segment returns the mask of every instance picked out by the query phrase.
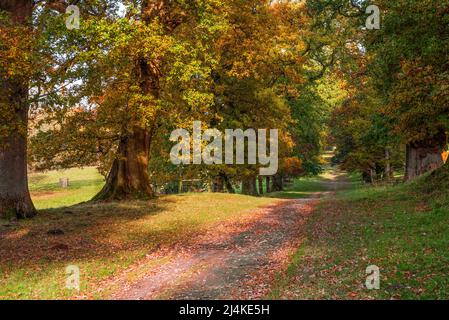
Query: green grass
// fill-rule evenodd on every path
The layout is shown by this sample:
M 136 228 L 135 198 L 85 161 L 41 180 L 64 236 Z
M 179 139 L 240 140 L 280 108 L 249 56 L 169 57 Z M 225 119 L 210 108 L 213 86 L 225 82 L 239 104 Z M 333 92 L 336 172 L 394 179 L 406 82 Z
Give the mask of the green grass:
M 332 189 L 324 183 L 327 180 L 321 176 L 315 176 L 313 177 L 303 177 L 296 179 L 291 183 L 287 184 L 284 191 L 269 193 L 269 197 L 286 199 L 305 198 L 309 197 L 317 192 L 328 191 Z
M 56 299 L 73 297 L 76 293 L 65 288 L 65 269 L 69 264 L 77 265 L 81 271 L 81 295 L 90 298 L 104 298 L 114 290 L 114 286 L 102 285 L 102 291 L 96 291 L 100 284 L 115 276 L 138 261 L 145 258 L 146 254 L 162 247 L 169 247 L 180 242 L 187 243 L 197 235 L 227 223 L 254 219 L 254 210 L 262 206 L 274 203 L 276 199 L 265 197 L 253 197 L 238 195 L 205 193 L 164 196 L 152 201 L 136 201 L 125 203 L 110 203 L 98 204 L 92 203 L 76 204 L 90 199 L 99 191 L 103 184 L 103 178 L 95 168 L 88 168 L 29 174 L 29 183 L 34 203 L 39 210 L 39 214 L 35 219 L 10 223 L 6 221 L 0 223 L 0 235 L 3 239 L 0 243 L 0 299 Z M 319 186 L 318 181 L 323 178 L 305 178 L 297 181 L 284 192 L 273 194 L 273 198 L 305 197 Z M 168 256 L 162 256 L 128 273 L 127 278 L 132 278 L 171 258 Z M 69 177 L 70 187 L 63 190 L 58 184 L 61 177 Z M 64 235 L 56 236 L 47 235 L 47 230 L 60 229 L 64 231 Z
M 162 248 L 171 248 L 178 243 L 188 244 L 195 237 L 230 223 L 236 223 L 255 218 L 254 212 L 257 208 L 273 203 L 275 199 L 251 197 L 239 195 L 203 193 L 166 196 L 150 201 L 135 201 L 124 203 L 87 203 L 66 208 L 41 210 L 35 219 L 10 223 L 0 221 L 0 299 L 57 299 L 72 298 L 79 294 L 65 288 L 66 275 L 65 268 L 69 265 L 77 265 L 81 272 L 81 291 L 79 295 L 86 298 L 106 298 L 115 285 L 106 282 L 145 257 L 148 253 L 155 252 Z M 143 272 L 151 266 L 156 266 L 170 258 L 163 255 L 126 275 L 132 278 Z M 65 234 L 58 236 L 47 235 L 47 231 L 56 228 L 63 230 Z M 84 185 L 73 191 L 88 190 Z M 56 205 L 57 201 L 49 200 L 52 205 Z M 55 197 L 61 196 L 56 192 Z
M 292 260 L 287 273 L 280 275 L 273 288 L 269 298 L 276 299 L 449 299 L 449 279 L 448 275 L 449 259 L 449 193 L 446 187 L 425 177 L 417 182 L 398 186 L 380 187 L 359 187 L 340 192 L 337 197 L 323 200 L 312 219 L 308 221 L 305 233 L 305 241 Z M 381 290 L 367 290 L 365 286 L 366 268 L 371 265 L 379 266 L 381 275 Z M 448 181 L 446 176 L 440 181 Z
M 72 205 L 89 200 L 101 189 L 104 183 L 104 179 L 95 168 L 90 167 L 82 169 L 77 168 L 61 171 L 51 171 L 40 173 L 33 173 L 29 174 L 29 187 L 33 201 L 37 209 L 43 209 L 63 207 Z M 61 188 L 59 184 L 59 178 L 68 177 L 70 183 L 68 188 Z
M 272 194 L 268 198 L 225 194 L 186 194 L 161 197 L 152 201 L 135 201 L 126 203 L 86 204 L 72 205 L 89 199 L 102 187 L 103 179 L 94 168 L 88 168 L 30 175 L 30 187 L 35 204 L 40 210 L 38 217 L 31 220 L 15 222 L 0 221 L 0 299 L 52 299 L 73 297 L 76 293 L 65 288 L 65 267 L 71 263 L 81 268 L 81 296 L 88 298 L 105 298 L 115 286 L 103 283 L 160 248 L 191 241 L 196 236 L 229 222 L 237 222 L 255 218 L 252 211 L 259 207 L 273 203 L 276 198 L 288 199 L 309 197 L 317 192 L 342 190 L 334 197 L 325 197 L 306 226 L 304 242 L 294 255 L 286 272 L 278 275 L 269 298 L 276 299 L 414 299 L 449 298 L 449 281 L 447 276 L 449 263 L 449 214 L 448 175 L 439 171 L 411 184 L 395 186 L 368 187 L 356 182 L 356 175 L 346 178 L 327 172 L 319 177 L 301 178 L 288 185 L 285 191 Z M 365 270 L 370 265 L 377 265 L 381 272 L 381 289 L 377 291 L 367 290 L 364 285 L 366 277 Z M 134 278 L 171 257 L 162 256 L 132 271 L 127 277 Z M 59 188 L 59 177 L 69 177 L 71 184 L 68 189 Z M 49 236 L 46 231 L 57 228 L 64 230 L 63 236 Z

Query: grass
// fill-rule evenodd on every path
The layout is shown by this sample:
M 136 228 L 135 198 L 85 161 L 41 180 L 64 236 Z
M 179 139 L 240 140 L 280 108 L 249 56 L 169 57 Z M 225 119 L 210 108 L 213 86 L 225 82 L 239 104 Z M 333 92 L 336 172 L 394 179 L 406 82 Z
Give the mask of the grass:
M 274 198 L 290 199 L 301 198 L 307 198 L 313 195 L 314 193 L 324 191 L 329 191 L 330 187 L 325 184 L 326 178 L 321 176 L 317 176 L 315 177 L 304 177 L 300 179 L 296 179 L 294 180 L 286 186 L 284 191 L 270 193 L 268 196 Z
M 75 202 L 80 202 L 90 199 L 101 187 L 101 177 L 91 168 L 83 170 L 75 169 L 65 172 L 51 172 L 44 174 L 30 176 L 30 185 L 36 206 L 41 209 L 37 218 L 24 221 L 0 221 L 0 299 L 63 299 L 78 296 L 78 293 L 65 288 L 66 275 L 65 270 L 68 265 L 77 265 L 81 272 L 81 296 L 87 298 L 105 298 L 112 288 L 105 287 L 103 291 L 98 291 L 99 285 L 146 257 L 147 253 L 156 252 L 161 248 L 172 248 L 178 243 L 188 243 L 195 237 L 228 223 L 245 221 L 254 217 L 253 213 L 257 208 L 273 203 L 274 199 L 225 194 L 189 194 L 166 196 L 150 201 L 136 201 L 124 203 L 87 203 L 69 206 Z M 60 176 L 68 176 L 72 184 L 67 190 L 57 187 Z M 148 264 L 145 269 L 162 263 L 166 257 L 162 256 Z M 63 235 L 49 235 L 48 230 L 59 229 L 63 231 Z M 128 274 L 131 278 L 138 275 Z M 138 269 L 136 273 L 145 271 Z
M 72 205 L 89 200 L 100 190 L 104 183 L 104 179 L 95 168 L 90 167 L 82 169 L 77 168 L 61 171 L 50 171 L 43 173 L 33 173 L 29 174 L 29 187 L 33 201 L 37 209 L 43 209 L 63 207 Z M 59 178 L 68 177 L 70 183 L 68 188 L 61 188 L 59 185 Z
M 274 299 L 449 299 L 449 280 L 447 276 L 449 263 L 449 197 L 447 185 L 449 176 L 436 173 L 439 179 L 425 177 L 417 182 L 397 186 L 379 187 L 359 187 L 339 192 L 337 196 L 323 200 L 312 219 L 308 221 L 305 233 L 306 240 L 293 257 L 287 272 L 279 276 L 271 291 L 269 298 Z M 372 264 L 380 268 L 381 290 L 369 290 L 365 288 L 366 268 Z
M 195 237 L 229 222 L 241 222 L 254 217 L 253 212 L 259 207 L 271 204 L 277 199 L 304 198 L 318 192 L 339 190 L 336 196 L 325 198 L 306 225 L 303 244 L 292 257 L 288 270 L 279 275 L 268 298 L 280 299 L 449 299 L 449 280 L 446 273 L 449 262 L 449 174 L 438 171 L 414 183 L 396 186 L 367 187 L 357 183 L 355 175 L 345 178 L 328 171 L 320 177 L 301 178 L 288 185 L 285 191 L 272 194 L 270 199 L 226 194 L 186 194 L 161 197 L 152 201 L 137 201 L 125 203 L 96 203 L 73 204 L 88 200 L 102 187 L 103 179 L 93 168 L 30 175 L 30 187 L 35 204 L 40 210 L 38 218 L 16 222 L 0 221 L 0 299 L 52 299 L 71 298 L 79 294 L 65 288 L 67 265 L 77 265 L 81 271 L 81 296 L 87 298 L 106 298 L 115 286 L 101 285 L 159 249 L 173 247 L 178 243 L 188 243 Z M 366 268 L 370 265 L 379 266 L 381 274 L 381 289 L 372 291 L 365 288 Z M 131 279 L 166 261 L 170 258 L 162 255 L 127 275 Z M 64 190 L 58 186 L 60 177 L 68 177 L 72 185 Z M 65 234 L 57 236 L 47 234 L 51 229 L 61 229 Z

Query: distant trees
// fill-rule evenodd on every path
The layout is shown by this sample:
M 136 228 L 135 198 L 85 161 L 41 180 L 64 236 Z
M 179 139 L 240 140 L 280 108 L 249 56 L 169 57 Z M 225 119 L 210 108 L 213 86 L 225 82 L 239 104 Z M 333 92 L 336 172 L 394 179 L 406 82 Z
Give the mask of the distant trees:
M 362 172 L 368 182 L 379 178 L 390 179 L 393 169 L 399 169 L 398 164 L 405 168 L 405 179 L 412 179 L 424 173 L 439 167 L 443 164 L 442 153 L 447 147 L 447 135 L 449 128 L 449 102 L 448 98 L 449 70 L 447 55 L 449 49 L 447 21 L 447 3 L 435 0 L 423 1 L 376 1 L 381 10 L 381 30 L 367 30 L 362 27 L 367 16 L 363 12 L 369 1 L 357 2 L 339 1 L 329 2 L 309 0 L 319 12 L 334 12 L 334 15 L 323 15 L 322 21 L 326 21 L 333 27 L 329 27 L 328 34 L 339 32 L 347 34 L 345 50 L 336 64 L 337 68 L 345 78 L 347 83 L 348 99 L 334 112 L 331 124 L 335 141 L 338 147 L 337 158 L 349 169 Z
M 449 50 L 449 31 L 447 27 L 447 3 L 433 0 L 426 1 L 381 1 L 380 5 L 384 11 L 382 28 L 379 32 L 367 35 L 367 45 L 368 51 L 372 51 L 373 56 L 369 63 L 369 70 L 376 88 L 385 101 L 384 114 L 391 119 L 391 128 L 393 132 L 401 137 L 402 142 L 406 144 L 406 179 L 412 179 L 428 171 L 438 168 L 443 164 L 442 153 L 447 147 L 447 133 L 449 129 L 449 99 L 448 95 L 449 75 L 449 63 L 446 55 Z

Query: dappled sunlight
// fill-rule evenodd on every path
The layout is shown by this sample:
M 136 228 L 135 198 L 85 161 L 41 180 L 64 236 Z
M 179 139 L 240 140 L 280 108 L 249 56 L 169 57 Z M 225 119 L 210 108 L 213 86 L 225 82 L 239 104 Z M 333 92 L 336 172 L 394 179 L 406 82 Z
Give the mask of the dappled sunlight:
M 104 298 L 181 299 L 422 299 L 449 298 L 447 270 L 449 259 L 449 126 L 447 0 L 378 0 L 376 4 L 361 0 L 247 1 L 206 0 L 196 1 L 130 1 L 0 0 L 0 299 L 99 299 Z M 230 313 L 244 314 L 243 304 Z M 178 314 L 193 315 L 186 306 Z
M 13 241 L 19 240 L 25 237 L 29 234 L 30 230 L 27 228 L 23 228 L 25 229 L 17 230 L 19 231 L 5 232 L 2 235 L 0 232 L 0 240 L 15 240 Z
M 239 195 L 204 193 L 206 194 L 188 194 L 181 196 L 165 196 L 149 201 L 89 203 L 62 208 L 41 211 L 37 218 L 29 221 L 20 221 L 11 227 L 0 226 L 0 234 L 15 241 L 0 241 L 0 268 L 7 277 L 0 281 L 5 288 L 15 285 L 11 281 L 21 281 L 22 274 L 29 274 L 33 269 L 40 278 L 36 281 L 28 297 L 46 297 L 49 289 L 55 294 L 64 296 L 70 293 L 63 290 L 65 265 L 75 263 L 93 277 L 89 286 L 119 270 L 125 268 L 132 262 L 155 250 L 181 243 L 187 244 L 216 225 L 220 226 L 224 223 L 237 223 L 253 218 L 253 214 L 262 206 L 273 203 L 274 199 L 258 198 Z M 41 291 L 37 285 L 41 283 L 53 283 L 58 289 L 47 287 Z M 51 230 L 62 230 L 60 235 L 47 234 Z M 99 274 L 102 268 L 106 269 Z

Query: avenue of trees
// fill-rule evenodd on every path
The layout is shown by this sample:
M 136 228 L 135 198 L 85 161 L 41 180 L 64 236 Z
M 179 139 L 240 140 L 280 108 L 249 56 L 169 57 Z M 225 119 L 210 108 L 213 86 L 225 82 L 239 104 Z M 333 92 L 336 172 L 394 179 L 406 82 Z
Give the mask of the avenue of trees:
M 186 179 L 206 181 L 214 192 L 234 192 L 238 183 L 245 194 L 260 195 L 263 179 L 267 191 L 281 190 L 286 177 L 318 173 L 320 169 L 320 154 L 324 146 L 337 146 L 335 160 L 348 170 L 360 172 L 367 181 L 392 178 L 394 171 L 403 170 L 408 180 L 443 165 L 443 153 L 447 148 L 447 134 L 449 126 L 449 1 L 425 0 L 375 1 L 381 10 L 381 29 L 373 30 L 364 29 L 369 1 L 327 0 L 289 1 L 247 0 L 77 0 L 0 0 L 0 216 L 28 218 L 36 214 L 28 189 L 27 174 L 28 169 L 43 170 L 96 165 L 107 178 L 104 188 L 93 199 L 97 201 L 153 198 L 156 187 L 170 181 Z M 170 132 L 177 128 L 191 128 L 193 121 L 202 121 L 204 129 L 249 128 L 279 128 L 279 171 L 274 177 L 258 177 L 258 165 L 173 166 L 170 162 Z M 70 29 L 66 27 L 67 5 L 80 7 L 80 28 Z

